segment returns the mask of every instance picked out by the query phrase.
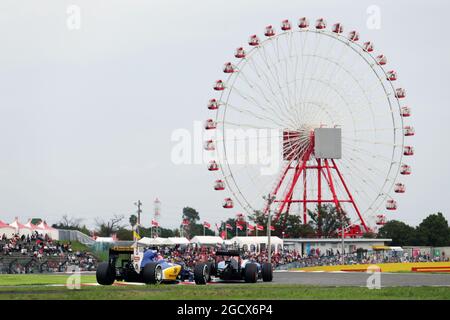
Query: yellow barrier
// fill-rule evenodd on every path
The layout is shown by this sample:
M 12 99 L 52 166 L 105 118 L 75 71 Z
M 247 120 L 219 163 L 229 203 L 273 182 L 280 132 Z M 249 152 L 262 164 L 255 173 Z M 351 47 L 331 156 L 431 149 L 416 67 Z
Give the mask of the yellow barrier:
M 450 262 L 419 262 L 415 263 L 381 263 L 376 265 L 381 268 L 381 272 L 411 272 L 412 268 L 435 267 L 450 267 Z M 345 265 L 325 266 L 309 267 L 294 269 L 292 270 L 313 271 L 347 271 L 362 272 L 366 271 L 368 267 L 373 264 L 358 264 L 354 265 Z M 435 272 L 439 272 L 437 269 Z

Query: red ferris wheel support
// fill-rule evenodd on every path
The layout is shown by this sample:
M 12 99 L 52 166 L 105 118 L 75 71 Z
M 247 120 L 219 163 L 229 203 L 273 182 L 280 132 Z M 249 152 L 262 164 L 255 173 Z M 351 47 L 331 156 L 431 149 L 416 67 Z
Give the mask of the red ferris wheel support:
M 342 212 L 342 203 L 350 203 L 356 213 L 365 232 L 371 231 L 364 219 L 334 159 L 324 159 L 316 158 L 314 154 L 314 132 L 312 131 L 307 145 L 301 148 L 302 152 L 295 154 L 291 145 L 285 153 L 284 160 L 290 161 L 282 171 L 279 179 L 271 194 L 274 198 L 273 203 L 279 204 L 275 210 L 275 216 L 274 220 L 277 221 L 283 212 L 289 213 L 291 204 L 296 203 L 301 203 L 303 211 L 303 223 L 307 224 L 307 205 L 313 203 L 317 203 L 319 207 L 324 203 L 334 203 L 337 209 Z M 317 171 L 317 192 L 314 197 L 307 198 L 307 172 L 313 170 Z M 349 228 L 348 235 L 355 235 L 361 232 L 359 226 L 355 225 Z M 337 185 L 341 185 L 345 191 L 346 198 L 339 198 L 336 191 Z M 326 187 L 331 192 L 331 199 L 322 199 Z M 284 132 L 285 140 L 289 140 L 289 135 L 299 135 L 296 133 L 288 132 Z M 302 194 L 302 199 L 295 198 L 294 194 Z M 281 189 L 284 184 L 284 193 Z M 304 192 L 293 192 L 299 190 Z M 268 208 L 263 211 L 266 213 Z M 286 156 L 287 152 L 290 155 Z

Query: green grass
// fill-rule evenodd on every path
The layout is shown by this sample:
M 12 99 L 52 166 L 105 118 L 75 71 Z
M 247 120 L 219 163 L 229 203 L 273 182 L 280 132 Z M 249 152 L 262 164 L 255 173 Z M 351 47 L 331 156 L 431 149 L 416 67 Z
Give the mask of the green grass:
M 86 251 L 88 252 L 92 252 L 92 249 L 89 247 L 77 241 L 58 241 L 62 244 L 69 243 L 69 242 L 71 243 L 71 247 L 74 252 L 76 251 L 80 251 L 82 252 Z
M 0 300 L 19 299 L 69 299 L 73 300 L 84 299 L 105 299 L 116 300 L 136 299 L 143 300 L 147 299 L 154 300 L 161 299 L 165 300 L 172 299 L 222 299 L 226 300 L 247 299 L 331 299 L 335 300 L 362 299 L 408 299 L 427 300 L 450 299 L 450 287 L 397 287 L 383 288 L 379 290 L 371 290 L 361 287 L 321 287 L 285 284 L 238 284 L 222 285 L 218 284 L 203 286 L 187 285 L 119 286 L 99 287 L 83 286 L 78 290 L 69 290 L 64 287 L 40 286 L 44 284 L 66 284 L 67 275 L 0 275 Z M 80 278 L 82 283 L 95 283 L 95 275 L 84 275 Z

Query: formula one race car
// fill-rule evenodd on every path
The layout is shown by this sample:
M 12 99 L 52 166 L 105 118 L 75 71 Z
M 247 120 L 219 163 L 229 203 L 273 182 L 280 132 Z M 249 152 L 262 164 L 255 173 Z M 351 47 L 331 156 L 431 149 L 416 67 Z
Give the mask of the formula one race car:
M 183 263 L 170 263 L 166 261 L 159 256 L 156 250 L 146 249 L 135 247 L 114 247 L 109 250 L 109 257 L 108 262 L 103 262 L 99 264 L 96 273 L 97 282 L 102 285 L 112 285 L 115 280 L 121 280 L 127 282 L 142 282 L 147 284 L 168 283 L 174 283 L 180 280 L 181 281 L 188 279 L 191 273 L 185 268 Z
M 238 250 L 228 250 L 224 251 L 216 251 L 216 262 L 198 263 L 194 269 L 194 280 L 196 284 L 205 284 L 213 279 L 213 277 L 224 281 L 243 280 L 247 283 L 255 283 L 258 279 L 262 279 L 265 282 L 271 282 L 273 278 L 273 274 L 272 265 L 269 263 L 262 263 L 262 264 L 246 259 L 242 259 L 242 253 Z M 218 258 L 223 258 L 222 261 L 217 262 Z

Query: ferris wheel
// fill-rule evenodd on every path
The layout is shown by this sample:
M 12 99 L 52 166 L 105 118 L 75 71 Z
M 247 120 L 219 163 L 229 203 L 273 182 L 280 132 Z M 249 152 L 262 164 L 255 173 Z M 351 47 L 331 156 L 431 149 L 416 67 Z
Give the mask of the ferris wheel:
M 276 220 L 284 213 L 301 215 L 303 223 L 308 223 L 307 211 L 326 203 L 330 203 L 343 210 L 352 222 L 345 228 L 348 235 L 356 235 L 375 230 L 386 222 L 386 213 L 398 209 L 397 201 L 406 190 L 404 180 L 412 171 L 407 159 L 415 153 L 409 139 L 416 133 L 408 121 L 412 111 L 405 101 L 406 91 L 399 84 L 397 72 L 389 66 L 387 57 L 381 52 L 376 52 L 374 44 L 370 41 L 362 42 L 357 31 L 344 32 L 342 23 L 336 23 L 329 28 L 322 17 L 310 26 L 309 20 L 303 16 L 296 25 L 287 20 L 282 21 L 280 31 L 270 25 L 265 28 L 263 36 L 251 35 L 247 47 L 238 47 L 234 53 L 235 59 L 223 65 L 223 77 L 212 85 L 216 95 L 209 100 L 207 107 L 213 114 L 204 124 L 208 136 L 204 147 L 210 154 L 208 170 L 219 174 L 211 185 L 213 189 L 224 194 L 222 206 L 226 209 L 240 208 L 250 214 L 256 211 L 267 212 L 269 206 L 262 197 L 270 193 L 272 200 L 271 209 Z M 261 146 L 268 143 L 269 147 L 262 148 L 278 158 L 278 166 L 274 172 L 264 173 L 268 163 L 260 160 Z

